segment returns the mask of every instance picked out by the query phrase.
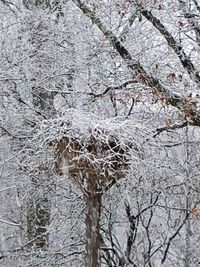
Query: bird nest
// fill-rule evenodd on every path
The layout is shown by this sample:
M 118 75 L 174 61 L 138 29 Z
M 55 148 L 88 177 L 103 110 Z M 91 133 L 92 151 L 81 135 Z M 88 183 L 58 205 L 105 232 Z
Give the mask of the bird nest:
M 74 110 L 70 110 L 65 116 L 56 120 L 49 121 L 43 124 L 43 132 L 46 140 L 53 145 L 55 158 L 55 171 L 61 175 L 66 175 L 76 183 L 87 192 L 95 192 L 104 190 L 126 175 L 126 174 L 130 160 L 130 150 L 134 149 L 138 150 L 134 141 L 130 134 L 133 130 L 127 122 L 118 120 L 103 120 L 98 117 L 85 113 L 86 114 L 80 113 Z

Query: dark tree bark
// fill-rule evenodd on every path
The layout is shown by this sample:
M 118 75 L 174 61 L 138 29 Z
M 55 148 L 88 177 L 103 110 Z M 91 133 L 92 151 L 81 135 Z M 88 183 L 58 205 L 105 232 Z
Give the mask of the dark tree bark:
M 48 238 L 49 236 L 47 230 L 47 226 L 49 225 L 50 219 L 50 209 L 48 196 L 43 198 L 34 198 L 30 199 L 29 205 L 27 213 L 27 233 L 30 243 L 28 244 L 36 250 L 46 250 L 48 247 Z
M 86 216 L 85 220 L 86 228 L 86 251 L 85 262 L 85 266 L 90 267 L 99 267 L 101 266 L 100 261 L 100 221 L 101 211 L 102 195 L 97 193 L 95 194 L 89 194 L 86 198 Z

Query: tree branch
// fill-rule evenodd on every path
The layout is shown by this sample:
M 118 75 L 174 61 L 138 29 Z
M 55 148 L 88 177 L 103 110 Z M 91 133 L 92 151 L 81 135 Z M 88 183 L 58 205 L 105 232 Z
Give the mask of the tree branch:
M 126 256 L 128 261 L 133 264 L 132 260 L 130 258 L 131 249 L 134 241 L 134 233 L 136 228 L 135 223 L 135 218 L 132 214 L 131 216 L 131 211 L 130 206 L 128 202 L 129 201 L 125 201 L 125 208 L 126 212 L 129 222 L 130 225 L 129 232 L 127 240 L 126 252 L 125 253 Z
M 21 225 L 19 224 L 8 221 L 4 220 L 0 218 L 0 223 L 2 223 L 13 226 L 21 227 Z
M 160 83 L 158 79 L 148 74 L 139 62 L 135 60 L 120 40 L 120 39 L 116 37 L 112 31 L 108 29 L 107 25 L 99 18 L 95 12 L 90 9 L 87 5 L 80 0 L 72 0 L 77 7 L 93 22 L 110 42 L 122 58 L 132 73 L 135 79 L 137 79 L 139 83 L 148 87 L 152 89 L 157 92 L 160 97 L 166 99 L 167 103 L 176 108 L 181 109 L 183 105 L 185 99 L 176 94 L 171 92 L 167 89 Z M 191 120 L 189 124 L 200 127 L 200 113 L 193 109 L 191 116 Z M 191 67 L 191 72 L 193 68 L 187 59 L 185 59 L 187 64 L 187 68 Z M 200 78 L 197 74 L 197 76 L 200 81 Z
M 184 122 L 177 124 L 178 123 L 171 125 L 167 125 L 160 128 L 158 128 L 157 127 L 156 132 L 153 136 L 154 138 L 158 135 L 164 131 L 174 130 L 176 129 L 180 129 L 186 127 L 188 125 L 188 121 L 184 121 Z
M 137 17 L 138 13 L 137 15 L 137 10 L 134 10 L 130 15 L 125 26 L 121 32 L 119 38 L 123 43 L 126 39 L 128 32 L 129 34 L 130 29 L 134 22 Z
M 15 7 L 18 11 L 20 11 L 18 7 L 16 7 L 18 6 L 9 1 L 5 0 L 0 0 L 5 6 L 7 6 L 10 11 L 16 16 L 17 16 L 16 12 L 15 11 L 11 6 Z
M 161 262 L 163 264 L 165 261 L 167 257 L 167 256 L 171 243 L 173 240 L 178 234 L 184 225 L 190 215 L 190 213 L 187 213 L 185 218 L 182 223 L 174 234 L 169 238 L 166 249 L 165 250 L 163 258 Z
M 96 94 L 92 92 L 87 95 L 89 95 L 94 97 L 95 98 L 102 97 L 108 94 L 110 91 L 115 90 L 121 90 L 127 86 L 127 85 L 135 83 L 138 83 L 138 81 L 134 80 L 129 80 L 125 82 L 120 85 L 116 86 L 107 86 L 107 87 L 103 92 Z
M 196 19 L 194 18 L 199 18 L 199 16 L 197 14 L 191 13 L 192 12 L 188 10 L 186 2 L 183 0 L 179 0 L 180 5 L 185 19 L 190 23 L 193 28 L 196 35 L 196 43 L 197 43 L 199 47 L 200 45 L 200 26 L 198 24 Z M 200 6 L 198 10 L 198 4 L 194 2 L 198 11 L 200 11 Z
M 160 20 L 153 16 L 153 14 L 149 11 L 145 10 L 141 5 L 137 4 L 140 9 L 141 14 L 149 21 L 150 21 L 153 25 L 161 34 L 165 39 L 170 47 L 173 49 L 175 53 L 178 57 L 184 69 L 186 70 L 193 81 L 200 85 L 200 76 L 198 72 L 195 68 L 192 62 L 186 54 L 183 48 L 174 38 L 169 32 L 166 27 L 162 24 Z
M 198 11 L 200 12 L 200 6 L 198 4 L 197 0 L 193 0 L 194 3 Z

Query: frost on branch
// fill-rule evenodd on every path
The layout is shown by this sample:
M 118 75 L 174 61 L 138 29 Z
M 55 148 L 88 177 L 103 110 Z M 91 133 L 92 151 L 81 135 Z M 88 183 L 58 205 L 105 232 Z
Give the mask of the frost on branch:
M 141 152 L 134 139 L 134 134 L 138 129 L 139 125 L 134 125 L 128 120 L 123 121 L 119 118 L 115 119 L 103 119 L 93 115 L 72 109 L 73 110 L 68 110 L 64 116 L 58 119 L 43 122 L 41 126 L 43 137 L 46 143 L 53 145 L 55 153 L 55 168 L 57 173 L 62 174 L 67 174 L 78 186 L 84 193 L 95 192 L 100 192 L 106 190 L 118 180 L 126 175 L 128 165 L 130 161 L 130 151 L 134 150 L 137 155 L 141 157 Z

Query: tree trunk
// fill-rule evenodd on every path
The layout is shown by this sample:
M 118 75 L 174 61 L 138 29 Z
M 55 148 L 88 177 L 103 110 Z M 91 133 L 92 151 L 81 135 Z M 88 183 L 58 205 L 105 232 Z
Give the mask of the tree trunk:
M 44 251 L 48 250 L 48 241 L 49 237 L 48 228 L 50 221 L 51 206 L 49 193 L 51 180 L 52 179 L 50 171 L 48 164 L 48 162 L 46 166 L 45 158 L 38 158 L 38 160 L 41 160 L 41 165 L 35 169 L 33 177 L 30 176 L 31 179 L 29 195 L 29 200 L 27 214 L 27 232 L 28 242 L 35 251 L 40 250 Z M 35 82 L 36 83 L 42 79 L 42 72 L 48 70 L 45 64 L 49 60 L 49 67 L 51 67 L 51 62 L 47 55 L 43 55 L 43 51 L 45 50 L 45 42 L 42 33 L 45 28 L 41 22 L 40 27 L 37 27 L 35 34 L 38 37 L 36 38 L 30 34 L 30 39 L 32 44 L 37 52 L 36 56 L 32 58 L 32 63 L 35 68 L 32 74 L 32 83 Z M 32 94 L 33 106 L 36 111 L 41 117 L 41 119 L 46 118 L 53 118 L 56 113 L 53 102 L 55 93 L 42 87 L 36 86 L 33 84 L 32 90 Z M 37 2 L 38 4 L 43 2 L 48 3 L 42 0 Z
M 86 217 L 85 221 L 86 227 L 86 252 L 85 263 L 85 267 L 100 267 L 100 220 L 101 212 L 102 194 L 95 193 L 93 194 L 88 194 L 90 195 L 86 197 Z
M 48 226 L 50 221 L 50 204 L 47 196 L 42 198 L 36 198 L 30 199 L 29 208 L 27 212 L 27 229 L 28 239 L 30 243 L 29 246 L 34 248 L 36 250 L 43 250 L 43 251 L 47 250 L 48 246 L 48 239 L 49 235 L 47 229 Z

